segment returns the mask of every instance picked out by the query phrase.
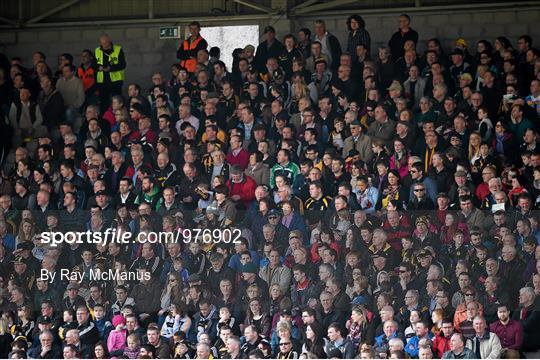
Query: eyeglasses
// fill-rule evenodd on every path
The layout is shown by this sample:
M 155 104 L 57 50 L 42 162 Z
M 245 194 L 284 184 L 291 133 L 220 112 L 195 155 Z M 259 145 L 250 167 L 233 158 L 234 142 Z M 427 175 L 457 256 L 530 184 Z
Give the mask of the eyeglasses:
M 288 342 L 286 343 L 280 343 L 279 346 L 282 346 L 289 345 L 292 343 Z
M 269 216 L 268 219 L 276 219 L 279 217 L 277 216 L 272 215 L 274 216 Z
M 421 192 L 425 191 L 425 189 L 414 189 L 414 192 Z
M 467 294 L 464 295 L 466 296 L 473 296 L 475 295 L 471 293 L 467 293 Z

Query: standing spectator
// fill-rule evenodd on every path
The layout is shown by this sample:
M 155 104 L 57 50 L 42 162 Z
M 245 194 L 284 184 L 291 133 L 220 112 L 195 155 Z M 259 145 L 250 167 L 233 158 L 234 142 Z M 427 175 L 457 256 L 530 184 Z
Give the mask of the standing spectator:
M 324 20 L 319 19 L 315 21 L 315 25 L 313 41 L 321 43 L 321 48 L 322 54 L 326 55 L 328 59 L 328 67 L 335 71 L 340 64 L 340 58 L 342 51 L 342 49 L 338 39 L 334 35 L 330 33 L 326 30 L 326 25 Z
M 257 46 L 256 52 L 253 65 L 253 69 L 258 71 L 262 73 L 266 73 L 266 65 L 269 58 L 273 58 L 277 59 L 285 50 L 284 45 L 280 41 L 276 39 L 276 32 L 273 26 L 266 26 L 264 29 L 264 34 L 266 35 L 266 39 Z
M 99 37 L 100 46 L 96 48 L 94 53 L 97 67 L 96 82 L 98 86 L 100 94 L 100 106 L 102 113 L 110 106 L 112 96 L 117 95 L 121 95 L 123 83 L 125 76 L 126 61 L 124 52 L 121 46 L 113 43 L 109 35 L 105 34 Z
M 359 15 L 350 15 L 347 21 L 347 26 L 349 31 L 347 45 L 347 51 L 352 57 L 353 62 L 358 60 L 357 52 L 356 50 L 359 45 L 362 45 L 366 50 L 369 56 L 371 48 L 371 40 L 369 32 L 365 28 L 365 22 L 363 18 Z
M 41 90 L 38 97 L 38 102 L 43 119 L 43 124 L 48 127 L 49 132 L 56 134 L 57 132 L 56 127 L 62 120 L 64 116 L 64 100 L 61 94 L 54 86 L 52 80 L 49 76 L 42 76 L 40 79 Z
M 188 73 L 192 74 L 195 73 L 197 62 L 197 55 L 200 50 L 206 50 L 208 46 L 207 42 L 200 34 L 201 27 L 199 21 L 194 21 L 189 24 L 190 37 L 182 42 L 182 45 L 178 48 L 176 56 L 180 61 L 180 66 L 186 69 Z
M 82 80 L 75 76 L 75 67 L 72 65 L 65 65 L 62 69 L 62 76 L 58 79 L 56 86 L 61 95 L 64 100 L 64 105 L 66 108 L 65 116 L 67 121 L 74 125 L 75 128 L 79 128 L 81 124 L 75 124 L 76 118 L 80 117 L 80 109 L 85 100 L 85 94 Z
M 418 42 L 418 33 L 410 27 L 411 18 L 406 14 L 401 14 L 399 17 L 399 30 L 393 34 L 388 44 L 391 54 L 393 61 L 396 62 L 399 58 L 403 57 L 405 51 L 404 48 L 406 41 L 411 40 L 415 46 Z
M 11 108 L 9 114 L 9 121 L 11 126 L 14 130 L 14 137 L 12 140 L 12 146 L 19 147 L 24 143 L 31 151 L 37 147 L 37 141 L 39 137 L 43 136 L 47 133 L 47 129 L 43 125 L 43 118 L 38 104 L 31 99 L 31 94 L 29 89 L 24 88 L 19 91 L 20 101 L 15 101 L 11 104 Z

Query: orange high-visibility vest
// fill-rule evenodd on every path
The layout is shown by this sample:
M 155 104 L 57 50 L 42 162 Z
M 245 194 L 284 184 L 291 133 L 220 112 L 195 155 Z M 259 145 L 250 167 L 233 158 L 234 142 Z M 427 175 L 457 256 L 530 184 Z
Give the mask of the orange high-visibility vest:
M 194 73 L 196 69 L 197 61 L 197 60 L 192 58 L 188 58 L 188 59 L 180 61 L 180 65 L 185 68 L 186 68 L 189 73 Z M 183 45 L 184 52 L 185 51 L 192 50 L 196 49 L 199 43 L 203 38 L 199 35 L 190 45 L 189 40 L 189 39 L 184 40 Z

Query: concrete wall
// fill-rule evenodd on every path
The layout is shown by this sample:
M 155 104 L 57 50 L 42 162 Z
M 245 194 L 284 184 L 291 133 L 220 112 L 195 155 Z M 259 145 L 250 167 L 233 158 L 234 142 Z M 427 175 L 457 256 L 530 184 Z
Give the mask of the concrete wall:
M 51 67 L 55 67 L 57 63 L 57 56 L 64 52 L 72 53 L 76 58 L 76 64 L 80 64 L 79 57 L 81 50 L 87 48 L 93 50 L 97 46 L 99 37 L 104 31 L 111 35 L 113 42 L 117 43 L 123 47 L 128 65 L 125 78 L 129 81 L 136 81 L 143 85 L 147 84 L 153 70 L 167 71 L 175 59 L 175 50 L 178 40 L 159 40 L 159 27 L 128 27 L 124 29 L 110 29 L 105 28 L 100 30 L 86 29 L 74 29 L 64 30 L 42 29 L 8 34 L 0 33 L 0 42 L 8 35 L 15 38 L 17 42 L 3 46 L 2 51 L 9 56 L 21 56 L 25 64 L 30 63 L 32 53 L 36 50 L 42 50 L 47 56 L 47 62 Z
M 0 32 L 0 52 L 4 52 L 8 57 L 15 56 L 20 56 L 25 64 L 31 64 L 31 56 L 34 51 L 40 50 L 47 55 L 47 63 L 54 68 L 57 64 L 57 57 L 62 53 L 67 52 L 74 55 L 76 64 L 80 63 L 79 56 L 82 50 L 87 48 L 93 50 L 98 44 L 99 37 L 104 31 L 112 37 L 113 42 L 122 46 L 126 55 L 126 59 L 128 66 L 126 70 L 126 82 L 137 82 L 144 88 L 149 87 L 151 74 L 155 71 L 161 71 L 168 79 L 170 74 L 170 66 L 176 62 L 176 50 L 180 42 L 178 39 L 159 40 L 159 25 L 145 26 L 132 26 L 116 27 L 103 27 L 99 29 L 37 29 L 29 31 L 11 32 Z M 258 20 L 251 23 L 258 24 Z
M 417 48 L 420 52 L 425 50 L 427 40 L 434 37 L 438 38 L 446 49 L 451 49 L 455 40 L 461 37 L 465 38 L 474 54 L 476 47 L 475 43 L 479 40 L 486 39 L 493 42 L 497 36 L 506 36 L 517 47 L 517 39 L 520 35 L 527 34 L 531 35 L 535 41 L 536 46 L 540 45 L 540 28 L 538 24 L 540 17 L 540 8 L 524 9 L 512 9 L 491 11 L 487 10 L 474 10 L 454 11 L 447 13 L 430 11 L 425 13 L 410 13 L 413 28 L 419 33 L 419 43 Z M 368 14 L 364 15 L 360 13 L 365 20 L 367 29 L 370 33 L 372 41 L 372 50 L 379 46 L 387 43 L 391 36 L 397 29 L 397 13 L 379 14 Z M 330 13 L 323 17 L 327 25 L 328 30 L 340 39 L 342 46 L 346 46 L 347 36 L 347 31 L 345 23 L 348 15 L 334 15 Z M 303 27 L 312 28 L 315 17 L 306 17 L 293 20 L 292 27 L 296 29 Z
M 48 57 L 48 63 L 52 66 L 56 66 L 56 57 L 63 52 L 69 52 L 77 55 L 85 48 L 95 49 L 100 34 L 104 31 L 110 34 L 115 42 L 123 46 L 128 61 L 127 82 L 137 82 L 144 87 L 149 86 L 151 73 L 158 70 L 168 75 L 171 64 L 175 62 L 175 53 L 179 40 L 160 40 L 158 34 L 159 25 L 127 25 L 122 27 L 114 26 L 95 28 L 35 29 L 15 32 L 0 30 L 0 50 L 10 56 L 20 56 L 26 64 L 30 63 L 31 54 L 38 49 L 46 53 Z M 540 17 L 540 8 L 519 9 L 515 8 L 502 11 L 453 11 L 449 13 L 434 12 L 412 13 L 412 25 L 420 34 L 419 51 L 425 50 L 425 41 L 432 37 L 438 37 L 446 48 L 450 48 L 453 41 L 459 37 L 464 37 L 474 49 L 474 42 L 483 38 L 493 41 L 496 36 L 505 35 L 514 43 L 519 35 L 528 33 L 536 39 L 536 45 L 540 44 L 540 27 L 536 25 Z M 386 43 L 397 27 L 397 12 L 383 14 L 363 14 L 372 37 L 373 50 L 376 46 Z M 324 18 L 330 31 L 340 38 L 345 47 L 347 34 L 345 24 L 347 14 L 340 15 L 328 13 Z M 303 17 L 290 20 L 291 30 L 295 31 L 302 27 L 312 27 L 315 18 Z M 259 24 L 261 31 L 268 22 L 255 20 L 250 22 L 245 21 L 237 24 Z M 277 26 L 280 37 L 284 34 L 283 27 Z M 281 19 L 281 23 L 289 25 L 289 21 Z M 233 25 L 221 23 L 207 25 Z

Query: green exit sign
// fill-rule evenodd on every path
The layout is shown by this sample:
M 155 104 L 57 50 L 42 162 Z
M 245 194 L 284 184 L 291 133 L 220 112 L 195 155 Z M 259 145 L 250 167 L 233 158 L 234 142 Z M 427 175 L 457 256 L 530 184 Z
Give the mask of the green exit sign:
M 160 27 L 160 29 L 159 33 L 160 39 L 176 39 L 180 38 L 180 34 L 179 27 L 176 27 L 173 26 L 169 27 Z

